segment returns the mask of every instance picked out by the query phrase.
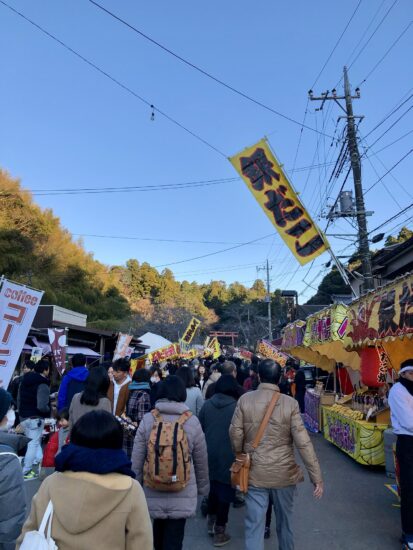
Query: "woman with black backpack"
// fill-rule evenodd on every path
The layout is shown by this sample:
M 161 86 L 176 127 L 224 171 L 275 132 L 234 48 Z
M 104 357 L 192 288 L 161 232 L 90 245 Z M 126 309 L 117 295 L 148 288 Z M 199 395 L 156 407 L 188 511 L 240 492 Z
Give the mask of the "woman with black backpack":
M 123 444 L 123 449 L 130 459 L 131 458 L 134 440 L 136 433 L 138 427 L 145 414 L 151 410 L 151 401 L 150 397 L 151 393 L 150 380 L 151 376 L 149 371 L 143 368 L 135 371 L 133 375 L 132 382 L 128 385 L 129 393 L 122 424 L 124 433 Z
M 207 452 L 205 438 L 198 418 L 190 412 L 185 404 L 186 390 L 184 383 L 177 376 L 171 375 L 159 384 L 158 398 L 154 410 L 144 416 L 137 431 L 132 454 L 132 467 L 143 486 L 150 514 L 153 519 L 154 550 L 181 550 L 183 542 L 186 519 L 196 514 L 198 495 L 208 495 L 209 486 Z

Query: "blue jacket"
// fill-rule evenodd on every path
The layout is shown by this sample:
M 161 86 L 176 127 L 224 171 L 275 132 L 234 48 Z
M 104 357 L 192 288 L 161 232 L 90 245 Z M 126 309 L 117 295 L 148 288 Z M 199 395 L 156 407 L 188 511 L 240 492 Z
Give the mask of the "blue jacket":
M 86 380 L 89 374 L 88 369 L 84 366 L 76 367 L 71 370 L 63 377 L 59 391 L 58 398 L 58 412 L 64 408 L 69 408 L 73 397 L 77 393 L 83 391 Z

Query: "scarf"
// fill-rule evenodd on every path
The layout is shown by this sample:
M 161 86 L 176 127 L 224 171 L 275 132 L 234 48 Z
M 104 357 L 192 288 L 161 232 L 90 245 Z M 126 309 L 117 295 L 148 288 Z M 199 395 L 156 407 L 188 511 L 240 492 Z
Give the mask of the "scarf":
M 408 391 L 413 397 L 413 381 L 411 381 L 407 379 L 402 376 L 400 376 L 399 381 Z
M 150 390 L 150 386 L 148 382 L 138 382 L 132 381 L 130 385 L 129 386 L 129 390 Z
M 97 474 L 119 473 L 133 478 L 137 477 L 131 468 L 131 462 L 122 449 L 106 449 L 104 448 L 94 449 L 83 447 L 71 443 L 64 446 L 59 454 L 56 455 L 55 462 L 56 471 L 62 472 L 66 471 L 87 472 Z

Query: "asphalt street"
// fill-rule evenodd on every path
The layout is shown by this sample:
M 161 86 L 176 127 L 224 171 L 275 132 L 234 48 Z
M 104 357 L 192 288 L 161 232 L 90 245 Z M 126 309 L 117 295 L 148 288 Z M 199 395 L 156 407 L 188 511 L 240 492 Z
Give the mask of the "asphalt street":
M 294 526 L 296 550 L 346 550 L 365 550 L 370 548 L 376 550 L 387 550 L 400 549 L 400 512 L 397 499 L 385 485 L 395 481 L 387 478 L 383 469 L 368 468 L 360 465 L 324 439 L 321 434 L 311 435 L 321 464 L 325 483 L 325 495 L 321 501 L 315 501 L 312 496 L 312 487 L 308 479 L 298 487 L 294 518 Z M 197 517 L 188 521 L 184 544 L 184 550 L 213 548 L 206 531 L 206 521 L 198 511 Z M 228 530 L 232 537 L 231 542 L 225 547 L 230 550 L 243 548 L 244 516 L 244 509 L 231 509 Z M 28 503 L 40 485 L 39 480 L 25 482 Z M 271 537 L 265 544 L 266 549 L 277 550 L 274 516 Z

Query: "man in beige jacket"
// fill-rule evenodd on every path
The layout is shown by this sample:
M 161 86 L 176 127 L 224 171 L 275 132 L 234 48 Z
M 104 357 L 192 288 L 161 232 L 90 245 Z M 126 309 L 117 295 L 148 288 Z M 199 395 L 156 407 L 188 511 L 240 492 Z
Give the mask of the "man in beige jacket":
M 314 487 L 314 496 L 320 499 L 323 493 L 323 483 L 319 464 L 309 437 L 302 421 L 297 401 L 286 395 L 280 395 L 261 441 L 255 451 L 252 451 L 252 443 L 275 391 L 279 392 L 278 384 L 281 374 L 281 367 L 271 359 L 266 359 L 260 363 L 258 371 L 260 382 L 257 390 L 245 394 L 239 400 L 231 424 L 229 432 L 234 452 L 238 453 L 245 452 L 251 454 L 251 466 L 248 492 L 246 496 L 245 537 L 245 550 L 259 550 L 264 548 L 265 517 L 271 495 L 276 516 L 278 541 L 280 550 L 293 550 L 294 545 L 291 521 L 296 484 L 304 480 L 303 474 L 294 457 L 294 444 L 300 454 Z

